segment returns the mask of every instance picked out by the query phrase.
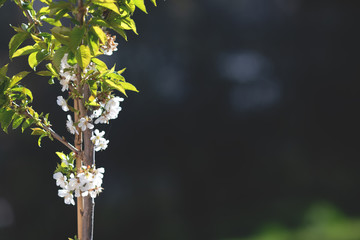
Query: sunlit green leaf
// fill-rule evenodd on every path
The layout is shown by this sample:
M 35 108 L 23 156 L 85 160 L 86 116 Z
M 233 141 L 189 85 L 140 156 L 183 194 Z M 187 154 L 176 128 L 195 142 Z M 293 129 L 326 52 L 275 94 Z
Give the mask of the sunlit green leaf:
M 155 5 L 153 6 L 157 6 L 156 1 L 157 0 L 149 0 Z
M 53 76 L 53 74 L 49 71 L 40 71 L 35 73 L 38 75 L 41 76 Z
M 118 7 L 115 3 L 117 1 L 113 0 L 92 0 L 93 4 L 109 9 L 120 15 L 121 14 Z
M 118 83 L 123 86 L 122 87 L 126 90 L 135 91 L 135 92 L 139 92 L 134 85 L 131 84 L 127 82 L 122 82 Z
M 30 54 L 39 50 L 37 49 L 33 46 L 27 46 L 22 48 L 21 48 L 16 51 L 13 55 L 12 58 L 18 57 L 21 56 Z
M 32 93 L 28 88 L 22 87 L 18 87 L 16 88 L 12 88 L 11 91 L 14 92 L 22 93 L 24 95 L 28 96 L 30 98 L 31 102 L 33 101 L 33 97 Z
M 122 85 L 114 81 L 108 79 L 104 81 L 106 82 L 105 83 L 113 89 L 117 90 L 124 94 L 126 96 L 127 96 L 124 88 Z
M 22 130 L 23 133 L 25 129 L 32 125 L 35 121 L 36 120 L 30 119 L 26 119 L 23 123 L 21 128 Z
M 97 35 L 101 42 L 104 44 L 107 42 L 107 37 L 103 30 L 100 27 L 96 26 L 92 26 L 92 28 L 91 28 L 93 32 Z
M 76 52 L 76 59 L 79 65 L 82 69 L 86 68 L 89 64 L 91 59 L 91 55 L 89 47 L 84 45 L 81 45 Z
M 50 24 L 58 27 L 62 26 L 62 24 L 60 20 L 56 20 L 52 18 L 43 18 L 42 20 Z
M 24 119 L 21 115 L 18 115 L 16 113 L 13 119 L 12 129 L 15 129 L 19 127 Z
M 13 55 L 20 45 L 30 36 L 28 32 L 20 32 L 16 34 L 15 34 L 11 39 L 9 43 L 9 58 L 12 59 Z
M 15 85 L 26 76 L 30 73 L 27 71 L 23 71 L 17 74 L 12 77 L 10 83 L 9 88 L 13 87 Z
M 58 27 L 57 26 L 53 28 L 52 27 L 51 31 L 54 37 L 61 43 L 65 45 L 69 46 L 70 43 L 70 39 L 71 29 L 67 27 L 62 27 L 64 26 Z
M 47 57 L 49 53 L 45 51 L 37 51 L 39 52 L 34 52 L 29 55 L 28 59 L 28 63 L 30 67 L 34 70 L 35 70 L 37 65 L 41 62 Z
M 96 56 L 102 53 L 99 52 L 99 39 L 95 33 L 91 32 L 89 32 L 88 35 L 88 41 L 91 52 L 91 54 L 94 56 Z
M 97 58 L 92 58 L 92 60 L 90 60 L 96 64 L 96 69 L 98 69 L 100 71 L 104 71 L 108 69 L 107 65 L 104 62 Z
M 144 0 L 133 0 L 134 3 L 136 7 L 137 7 L 144 12 L 147 13 L 146 8 L 144 2 Z

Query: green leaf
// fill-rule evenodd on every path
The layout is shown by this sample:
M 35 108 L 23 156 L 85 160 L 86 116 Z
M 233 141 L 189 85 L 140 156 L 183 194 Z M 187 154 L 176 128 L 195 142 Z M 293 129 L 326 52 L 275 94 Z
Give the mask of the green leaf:
M 10 124 L 12 120 L 15 113 L 15 111 L 13 110 L 5 110 L 1 112 L 0 113 L 0 121 L 1 127 L 3 130 L 3 131 L 7 133 L 8 131 L 7 132 L 8 127 Z
M 72 51 L 75 51 L 79 45 L 80 45 L 83 38 L 84 37 L 85 29 L 84 27 L 80 27 L 76 26 L 76 28 L 75 26 L 71 32 L 70 36 L 70 40 L 69 47 Z
M 4 65 L 0 70 L 0 75 L 5 76 L 6 76 L 8 69 L 8 64 Z
M 45 133 L 46 133 L 46 131 L 40 128 L 31 128 L 32 132 L 31 135 L 41 135 Z
M 65 45 L 69 46 L 70 43 L 70 39 L 71 29 L 67 27 L 60 26 L 60 27 L 57 26 L 53 28 L 52 27 L 51 31 L 54 37 L 61 43 Z
M 21 80 L 30 73 L 27 71 L 23 71 L 17 74 L 12 77 L 10 82 L 9 87 L 10 88 L 14 86 Z
M 21 128 L 22 130 L 23 133 L 25 129 L 32 125 L 35 121 L 34 119 L 26 119 L 23 123 Z
M 113 89 L 117 90 L 124 94 L 126 96 L 127 96 L 124 88 L 119 82 L 112 81 L 112 80 L 107 79 L 106 78 L 105 83 Z
M 13 55 L 12 58 L 18 57 L 21 56 L 30 54 L 39 50 L 37 49 L 33 46 L 27 46 L 22 48 L 21 48 L 16 51 Z
M 49 64 L 46 64 L 46 68 L 54 75 L 52 76 L 58 76 L 58 74 L 56 70 L 51 63 L 47 63 Z
M 153 6 L 157 6 L 156 1 L 157 0 L 149 0 L 155 5 Z
M 96 69 L 100 71 L 100 72 L 103 71 L 108 70 L 108 68 L 105 62 L 104 62 L 97 58 L 92 58 L 92 63 L 93 61 L 96 65 Z
M 28 32 L 20 32 L 16 34 L 15 34 L 11 39 L 9 43 L 9 58 L 12 59 L 13 55 L 18 48 L 30 35 Z
M 31 68 L 35 71 L 36 70 L 36 66 L 46 58 L 49 54 L 46 50 L 42 50 L 40 51 L 31 53 L 28 58 L 28 63 Z
M 76 52 L 76 59 L 80 67 L 83 69 L 87 67 L 89 65 L 91 58 L 90 48 L 88 46 L 82 45 L 81 45 Z
M 20 115 L 15 114 L 14 118 L 13 119 L 12 129 L 14 129 L 18 128 L 21 124 L 23 122 L 24 118 Z
M 88 35 L 88 41 L 91 52 L 91 54 L 94 56 L 96 56 L 102 53 L 99 52 L 99 39 L 95 33 L 91 32 L 89 32 Z
M 38 140 L 38 146 L 41 147 L 41 142 L 42 138 L 48 136 L 48 135 L 49 134 L 45 133 L 41 135 L 40 136 Z
M 144 2 L 144 0 L 133 0 L 134 3 L 136 7 L 137 7 L 144 12 L 147 13 L 146 8 Z
M 62 160 L 68 159 L 67 158 L 66 154 L 62 153 L 64 152 L 56 152 L 57 156 Z
M 104 44 L 107 42 L 107 37 L 103 30 L 100 27 L 96 26 L 92 26 L 92 28 L 91 28 L 94 33 L 96 34 L 100 41 Z
M 93 4 L 109 9 L 118 14 L 121 15 L 121 14 L 118 7 L 115 3 L 117 1 L 111 0 L 92 0 Z
M 136 91 L 134 92 L 139 92 L 134 85 L 131 84 L 127 82 L 120 82 L 120 86 L 121 84 L 122 86 L 125 90 Z
M 16 88 L 12 88 L 11 91 L 16 92 L 22 93 L 24 95 L 28 96 L 30 98 L 31 102 L 33 101 L 33 97 L 32 93 L 28 88 L 22 87 L 18 87 Z
M 53 76 L 52 72 L 48 71 L 40 71 L 35 73 L 38 75 L 41 76 Z
M 56 20 L 52 18 L 43 18 L 42 20 L 50 24 L 55 26 L 60 27 L 62 26 L 62 22 L 61 24 L 60 20 Z

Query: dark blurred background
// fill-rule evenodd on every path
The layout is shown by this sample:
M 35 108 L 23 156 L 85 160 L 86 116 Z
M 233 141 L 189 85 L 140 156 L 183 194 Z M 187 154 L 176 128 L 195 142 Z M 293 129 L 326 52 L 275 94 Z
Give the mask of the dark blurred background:
M 135 13 L 139 36 L 129 33 L 129 41 L 118 38 L 119 50 L 108 61 L 109 66 L 116 61 L 118 69 L 126 67 L 125 78 L 140 90 L 139 94 L 131 93 L 122 105 L 123 111 L 111 125 L 101 125 L 99 129 L 106 130 L 110 144 L 106 151 L 97 153 L 97 165 L 105 167 L 104 191 L 96 200 L 95 239 L 198 240 L 233 240 L 244 239 L 353 240 L 360 239 L 360 163 L 359 159 L 360 113 L 360 49 L 359 45 L 360 1 L 352 0 L 187 0 L 165 1 L 159 0 L 157 9 L 147 2 L 149 14 Z M 41 148 L 37 148 L 37 138 L 10 129 L 8 136 L 0 132 L 0 239 L 66 239 L 76 234 L 76 207 L 65 205 L 57 195 L 57 188 L 52 175 L 58 161 L 55 151 L 68 151 L 58 143 L 44 140 Z M 50 118 L 56 131 L 70 138 L 65 129 L 66 116 L 56 104 L 56 96 L 63 95 L 59 84 L 47 85 L 47 78 L 33 76 L 22 82 L 32 90 L 35 97 L 34 105 L 39 112 L 50 112 Z M 14 33 L 8 24 L 17 25 L 26 20 L 9 0 L 0 11 L 0 66 L 8 63 L 8 42 Z M 13 61 L 9 68 L 12 74 L 29 67 L 25 57 Z

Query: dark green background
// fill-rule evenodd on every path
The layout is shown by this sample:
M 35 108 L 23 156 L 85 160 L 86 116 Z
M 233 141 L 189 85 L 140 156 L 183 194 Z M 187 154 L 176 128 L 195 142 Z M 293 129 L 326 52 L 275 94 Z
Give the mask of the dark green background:
M 95 239 L 158 240 L 215 240 L 244 237 L 256 233 L 261 226 L 267 223 L 277 222 L 290 228 L 299 227 L 305 211 L 314 203 L 325 202 L 333 205 L 349 217 L 360 216 L 359 106 L 360 102 L 360 2 L 355 0 L 306 1 L 302 0 L 159 0 L 157 9 L 148 4 L 150 14 L 135 13 L 139 36 L 129 33 L 129 41 L 118 38 L 118 50 L 108 62 L 109 66 L 116 61 L 118 69 L 126 67 L 125 78 L 140 90 L 139 94 L 131 93 L 122 105 L 124 109 L 111 125 L 101 125 L 110 141 L 108 150 L 97 154 L 97 165 L 105 167 L 104 191 L 96 200 Z M 76 208 L 65 204 L 57 195 L 57 188 L 52 176 L 58 160 L 55 151 L 67 151 L 60 144 L 45 140 L 41 148 L 37 148 L 37 138 L 11 130 L 8 135 L 0 132 L 0 239 L 42 239 L 63 240 L 76 234 Z M 56 96 L 63 95 L 59 84 L 47 85 L 47 79 L 33 76 L 22 82 L 34 92 L 35 100 L 34 105 L 39 112 L 49 112 L 55 131 L 70 138 L 65 129 L 66 116 L 56 104 Z M 9 0 L 0 11 L 0 65 L 9 62 L 7 44 L 14 33 L 8 24 L 17 25 L 26 20 Z M 16 73 L 28 67 L 26 58 L 19 58 L 10 65 L 10 73 Z

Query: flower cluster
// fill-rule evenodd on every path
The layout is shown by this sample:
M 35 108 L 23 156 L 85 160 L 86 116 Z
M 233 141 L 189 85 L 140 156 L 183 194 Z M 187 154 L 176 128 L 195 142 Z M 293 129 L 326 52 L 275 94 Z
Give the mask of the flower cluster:
M 108 124 L 110 119 L 111 120 L 117 118 L 119 113 L 122 109 L 120 106 L 120 102 L 124 101 L 124 99 L 120 97 L 115 97 L 111 96 L 105 103 L 100 103 L 101 108 L 100 108 L 94 112 L 92 116 L 94 118 L 98 118 L 93 122 L 96 124 L 102 123 L 103 124 Z
M 61 78 L 60 81 L 61 86 L 62 84 L 62 92 L 66 91 L 64 90 L 69 90 L 69 86 L 76 78 L 76 71 L 75 73 L 76 66 L 71 66 L 68 62 L 68 54 L 64 54 L 60 64 L 60 70 L 59 74 Z
M 114 51 L 115 51 L 119 50 L 117 49 L 118 43 L 115 42 L 116 38 L 116 35 L 112 36 L 109 34 L 107 34 L 107 42 L 103 45 L 100 48 L 106 56 L 107 55 L 112 55 Z
M 100 132 L 97 128 L 93 133 L 93 137 L 92 135 L 91 140 L 94 145 L 95 152 L 96 151 L 105 150 L 107 148 L 109 141 L 102 137 L 105 133 L 104 131 Z
M 80 171 L 71 173 L 69 175 L 65 175 L 59 171 L 54 173 L 53 177 L 56 181 L 56 185 L 62 188 L 58 190 L 58 196 L 64 198 L 65 204 L 70 204 L 75 205 L 74 196 L 77 197 L 83 196 L 84 197 L 89 195 L 92 198 L 96 198 L 97 195 L 102 192 L 103 188 L 101 187 L 103 180 L 103 174 L 106 170 L 103 168 L 96 168 L 93 164 L 92 168 L 83 166 Z

